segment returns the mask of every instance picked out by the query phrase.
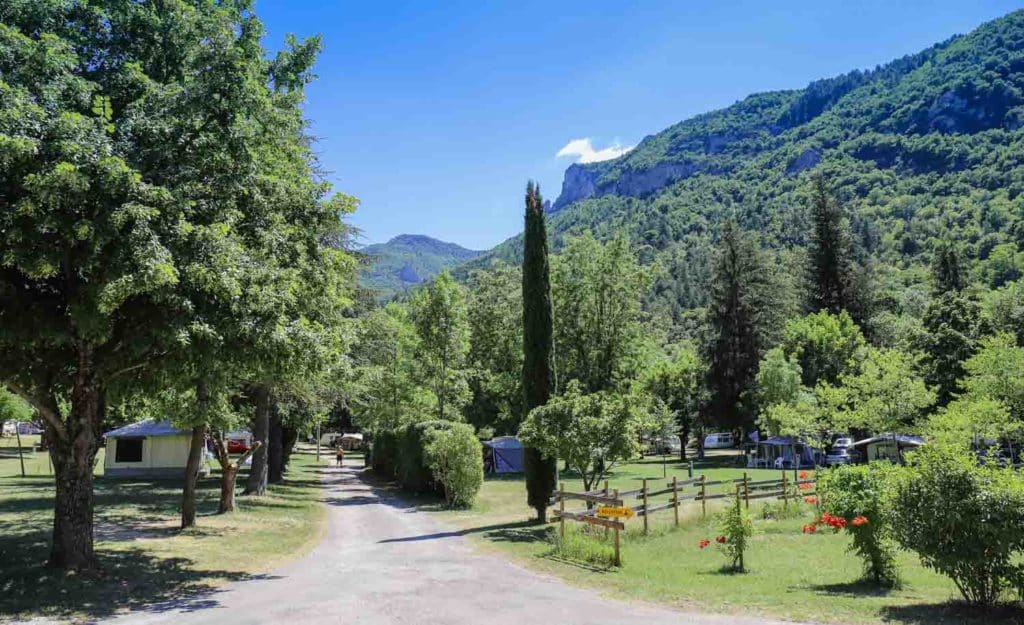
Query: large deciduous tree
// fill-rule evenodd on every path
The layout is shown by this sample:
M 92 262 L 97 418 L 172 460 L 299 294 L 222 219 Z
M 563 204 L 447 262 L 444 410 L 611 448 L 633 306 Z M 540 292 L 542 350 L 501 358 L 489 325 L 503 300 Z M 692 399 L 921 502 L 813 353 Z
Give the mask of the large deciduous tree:
M 438 419 L 460 420 L 460 408 L 468 401 L 469 391 L 465 376 L 466 359 L 469 347 L 469 327 L 467 321 L 466 294 L 464 288 L 454 281 L 450 273 L 445 270 L 428 285 L 415 293 L 411 302 L 412 320 L 419 338 L 419 353 L 425 385 L 433 390 L 436 401 L 436 414 Z
M 545 405 L 556 389 L 552 358 L 553 342 L 553 318 L 547 238 L 542 196 L 532 181 L 527 184 L 525 203 L 524 247 L 522 275 L 523 337 L 523 357 L 522 384 L 524 415 L 537 408 Z M 524 453 L 528 505 L 535 509 L 537 520 L 542 523 L 546 521 L 548 501 L 555 487 L 556 456 L 533 445 L 528 445 Z
M 271 61 L 260 43 L 264 30 L 247 3 L 178 2 L 16 3 L 0 6 L 0 92 L 0 140 L 3 156 L 0 184 L 0 377 L 8 388 L 33 403 L 45 422 L 56 478 L 55 515 L 50 564 L 67 569 L 94 569 L 92 472 L 109 402 L 132 391 L 141 378 L 159 379 L 162 371 L 183 386 L 195 386 L 202 364 L 183 354 L 232 325 L 217 319 L 227 301 L 246 302 L 253 289 L 268 291 L 252 310 L 233 314 L 247 323 L 239 332 L 287 335 L 288 329 L 262 323 L 270 295 L 303 298 L 316 289 L 278 290 L 284 277 L 301 273 L 296 259 L 341 261 L 309 243 L 325 238 L 322 225 L 339 222 L 330 204 L 318 201 L 326 187 L 299 183 L 314 195 L 292 196 L 294 181 L 310 172 L 308 141 L 302 139 L 301 93 L 316 46 L 293 41 Z M 258 283 L 265 270 L 278 279 Z
M 685 346 L 672 358 L 658 361 L 647 369 L 641 379 L 641 386 L 644 391 L 658 400 L 672 415 L 680 441 L 680 459 L 686 460 L 686 446 L 691 432 L 698 417 L 703 397 L 705 375 L 705 367 L 695 349 Z

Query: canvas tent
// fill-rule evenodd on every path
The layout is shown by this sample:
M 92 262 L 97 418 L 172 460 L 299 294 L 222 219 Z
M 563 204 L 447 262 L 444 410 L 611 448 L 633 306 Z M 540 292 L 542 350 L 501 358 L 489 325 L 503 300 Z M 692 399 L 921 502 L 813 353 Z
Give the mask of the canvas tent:
M 754 453 L 748 458 L 748 465 L 752 468 L 794 468 L 794 452 L 798 462 L 796 467 L 815 467 L 815 456 L 814 449 L 800 440 L 787 437 L 772 437 L 764 440 L 755 441 Z
M 491 464 L 493 472 L 498 474 L 513 473 L 520 473 L 524 471 L 524 452 L 522 443 L 515 436 L 504 436 L 495 438 L 482 444 L 490 451 L 493 460 Z
M 892 462 L 901 462 L 903 454 L 907 450 L 917 448 L 925 443 L 923 438 L 915 436 L 893 434 L 889 433 L 868 438 L 853 443 L 853 447 L 859 451 L 864 459 L 869 462 L 877 460 L 888 460 Z
M 183 477 L 189 453 L 191 431 L 176 428 L 168 422 L 159 422 L 152 420 L 145 420 L 105 433 L 106 449 L 104 464 L 104 475 L 115 477 L 163 477 L 178 478 Z M 205 453 L 200 472 L 204 475 L 208 475 L 210 470 Z

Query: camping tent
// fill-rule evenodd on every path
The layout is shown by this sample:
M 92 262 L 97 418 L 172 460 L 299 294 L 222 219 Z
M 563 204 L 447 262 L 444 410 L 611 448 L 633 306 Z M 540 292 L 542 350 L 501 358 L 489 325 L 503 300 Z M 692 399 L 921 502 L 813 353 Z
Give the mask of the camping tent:
M 794 448 L 799 462 L 798 467 L 813 467 L 815 463 L 814 450 L 799 439 L 793 439 L 789 437 L 773 437 L 757 441 L 755 454 L 748 461 L 749 466 L 761 468 L 793 468 Z
M 898 435 L 887 433 L 861 440 L 853 443 L 853 447 L 860 451 L 865 461 L 886 460 L 894 462 L 901 462 L 905 451 L 919 447 L 925 443 L 924 439 L 918 436 Z
M 493 455 L 493 471 L 498 474 L 509 473 L 520 473 L 524 471 L 523 444 L 514 436 L 496 437 L 489 441 L 482 443 L 490 449 Z
M 190 430 L 178 429 L 168 422 L 157 422 L 153 420 L 145 420 L 105 433 L 106 449 L 104 464 L 104 472 L 105 476 L 124 477 L 183 477 L 188 459 L 191 435 Z M 206 476 L 209 472 L 209 466 L 204 453 L 201 473 Z

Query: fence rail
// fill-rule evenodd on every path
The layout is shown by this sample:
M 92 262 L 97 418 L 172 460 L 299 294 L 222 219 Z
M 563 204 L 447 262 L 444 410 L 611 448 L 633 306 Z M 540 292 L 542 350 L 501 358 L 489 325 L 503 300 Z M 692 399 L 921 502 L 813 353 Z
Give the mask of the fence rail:
M 683 503 L 689 501 L 700 502 L 702 516 L 707 514 L 706 501 L 730 498 L 740 498 L 749 509 L 750 500 L 769 499 L 781 499 L 785 505 L 800 498 L 816 495 L 816 481 L 812 479 L 791 479 L 784 471 L 780 479 L 773 479 L 752 481 L 746 473 L 740 478 L 729 480 L 709 480 L 703 475 L 685 480 L 673 479 L 657 490 L 650 490 L 651 483 L 659 485 L 664 482 L 643 478 L 641 488 L 622 491 L 610 489 L 606 480 L 602 489 L 583 492 L 566 491 L 563 481 L 548 503 L 559 507 L 553 512 L 553 520 L 560 523 L 560 536 L 564 538 L 566 521 L 578 522 L 603 527 L 614 532 L 615 566 L 620 566 L 620 531 L 627 527 L 623 521 L 598 515 L 594 505 L 622 508 L 627 500 L 642 502 L 628 510 L 643 522 L 643 534 L 649 534 L 649 517 L 658 511 L 673 510 L 674 524 L 679 526 L 679 511 Z M 587 502 L 588 509 L 580 511 L 566 511 L 564 502 L 573 500 Z M 710 486 L 732 486 L 731 492 L 707 492 Z M 655 503 L 650 499 L 669 495 L 669 500 Z

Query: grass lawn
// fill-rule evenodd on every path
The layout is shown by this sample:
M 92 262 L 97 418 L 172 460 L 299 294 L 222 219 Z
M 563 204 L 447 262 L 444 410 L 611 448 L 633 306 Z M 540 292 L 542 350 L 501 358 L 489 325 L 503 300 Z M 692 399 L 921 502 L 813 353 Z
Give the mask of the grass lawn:
M 45 569 L 52 522 L 53 479 L 46 476 L 46 454 L 37 454 L 27 478 L 21 478 L 17 458 L 0 457 L 0 617 L 42 615 L 65 619 L 91 619 L 104 617 L 116 610 L 138 608 L 173 599 L 202 603 L 223 581 L 251 579 L 287 560 L 309 552 L 325 530 L 326 509 L 319 500 L 320 470 L 311 451 L 301 448 L 296 450 L 285 483 L 273 486 L 264 498 L 237 498 L 238 512 L 230 515 L 215 515 L 219 493 L 218 475 L 200 481 L 198 529 L 178 531 L 181 484 L 175 480 L 96 480 L 96 546 L 104 571 L 97 577 L 66 575 Z M 332 460 L 324 456 L 320 464 L 324 467 Z M 102 456 L 97 465 L 102 472 Z
M 487 549 L 496 549 L 535 569 L 558 576 L 575 585 L 594 587 L 614 597 L 660 602 L 692 610 L 763 615 L 814 622 L 940 624 L 1024 623 L 1024 612 L 1012 609 L 994 613 L 980 613 L 955 601 L 960 597 L 950 580 L 924 569 L 912 553 L 900 553 L 903 587 L 888 592 L 860 583 L 861 561 L 847 552 L 848 535 L 828 532 L 804 536 L 799 528 L 814 516 L 813 506 L 791 504 L 796 513 L 782 514 L 777 503 L 770 504 L 774 518 L 765 519 L 765 500 L 749 502 L 757 533 L 746 558 L 749 572 L 741 575 L 722 571 L 726 559 L 713 548 L 700 551 L 698 540 L 717 536 L 713 514 L 702 520 L 698 502 L 684 503 L 681 527 L 673 528 L 671 510 L 653 513 L 651 536 L 642 536 L 642 520 L 630 519 L 622 539 L 623 568 L 617 570 L 564 558 L 552 547 L 557 525 L 540 528 L 528 524 L 524 482 L 520 477 L 487 479 L 472 510 L 430 512 L 473 537 Z M 626 490 L 640 487 L 640 477 L 658 478 L 651 484 L 663 484 L 660 458 L 622 466 L 609 479 L 610 487 Z M 712 480 L 742 477 L 744 469 L 733 466 L 732 458 L 719 453 L 695 468 Z M 584 543 L 593 556 L 612 549 L 600 530 L 583 541 L 570 537 L 573 544 Z M 668 477 L 687 478 L 687 467 L 677 461 L 666 467 Z M 779 471 L 748 470 L 752 480 L 779 478 Z M 581 481 L 564 475 L 567 490 L 583 491 Z M 568 532 L 579 532 L 579 525 L 567 523 Z M 567 509 L 581 509 L 582 503 L 576 502 Z M 656 504 L 668 497 L 651 500 Z

